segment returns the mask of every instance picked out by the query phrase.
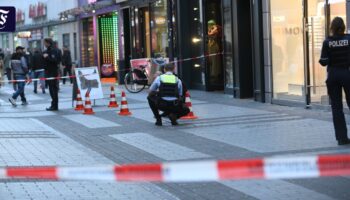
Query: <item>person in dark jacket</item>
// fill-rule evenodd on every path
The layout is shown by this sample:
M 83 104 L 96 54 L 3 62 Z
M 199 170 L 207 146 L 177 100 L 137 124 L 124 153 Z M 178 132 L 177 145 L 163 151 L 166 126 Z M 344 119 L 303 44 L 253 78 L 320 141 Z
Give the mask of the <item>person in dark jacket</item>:
M 9 100 L 10 102 L 13 106 L 17 106 L 16 101 L 17 97 L 19 96 L 21 97 L 22 105 L 26 105 L 28 104 L 24 94 L 26 81 L 23 81 L 29 79 L 28 74 L 28 67 L 27 62 L 25 58 L 24 53 L 23 51 L 24 47 L 19 46 L 17 47 L 16 48 L 16 52 L 12 55 L 11 62 L 11 67 L 14 78 L 14 80 L 19 81 L 17 82 L 18 88 L 16 92 L 15 92 Z
M 51 38 L 48 38 L 44 39 L 44 44 L 47 49 L 43 52 L 43 56 L 45 63 L 45 70 L 46 76 L 47 78 L 54 77 L 58 77 L 58 58 L 59 56 L 58 51 L 54 46 L 53 40 Z M 52 99 L 51 106 L 45 110 L 50 111 L 58 111 L 58 87 L 57 82 L 58 82 L 57 78 L 52 80 L 48 80 L 49 89 L 50 95 Z
M 45 62 L 43 57 L 39 49 L 37 48 L 36 48 L 32 57 L 32 66 L 33 78 L 36 79 L 41 79 L 40 82 L 40 87 L 42 91 L 43 94 L 45 94 L 45 80 L 42 79 L 45 78 Z M 34 81 L 34 93 L 37 93 L 37 82 L 39 81 Z
M 72 77 L 72 62 L 71 53 L 67 47 L 64 47 L 63 50 L 62 60 L 63 70 L 63 76 L 67 76 L 67 74 Z M 70 76 L 70 81 L 71 85 L 73 83 L 73 79 Z M 63 84 L 65 84 L 66 80 L 66 78 L 63 79 Z
M 347 135 L 347 128 L 344 114 L 343 110 L 342 95 L 343 88 L 344 89 L 348 106 L 350 109 L 350 35 L 345 34 L 345 25 L 343 19 L 339 17 L 333 19 L 331 26 L 331 36 L 326 39 L 323 44 L 320 61 L 319 61 L 322 66 L 327 66 L 328 76 L 326 82 L 328 93 L 330 97 L 332 110 L 333 120 L 335 131 L 336 138 L 338 142 L 338 145 L 343 145 L 350 144 L 350 141 Z

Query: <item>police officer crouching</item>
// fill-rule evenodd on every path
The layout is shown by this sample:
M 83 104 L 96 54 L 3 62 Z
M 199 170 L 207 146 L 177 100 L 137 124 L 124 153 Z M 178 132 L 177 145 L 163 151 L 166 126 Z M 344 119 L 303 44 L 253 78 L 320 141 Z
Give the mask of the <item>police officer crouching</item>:
M 350 35 L 345 34 L 345 25 L 343 19 L 339 17 L 335 17 L 331 24 L 331 36 L 326 39 L 323 44 L 320 61 L 319 61 L 322 66 L 327 66 L 328 76 L 326 82 L 328 93 L 330 97 L 332 110 L 333 120 L 335 131 L 336 138 L 338 142 L 338 145 L 343 145 L 350 144 L 350 141 L 347 135 L 347 128 L 344 114 L 343 110 L 342 95 L 342 89 L 344 89 L 348 106 L 350 109 Z
M 188 108 L 184 106 L 182 99 L 182 92 L 183 88 L 182 83 L 173 73 L 174 69 L 174 64 L 168 64 L 164 66 L 165 73 L 157 77 L 153 83 L 150 88 L 150 92 L 148 98 L 147 98 L 151 109 L 156 119 L 155 125 L 162 126 L 162 122 L 161 117 L 159 113 L 159 110 L 163 111 L 170 114 L 168 116 L 170 120 L 172 125 L 178 125 L 177 120 L 179 118 L 186 115 L 190 112 Z

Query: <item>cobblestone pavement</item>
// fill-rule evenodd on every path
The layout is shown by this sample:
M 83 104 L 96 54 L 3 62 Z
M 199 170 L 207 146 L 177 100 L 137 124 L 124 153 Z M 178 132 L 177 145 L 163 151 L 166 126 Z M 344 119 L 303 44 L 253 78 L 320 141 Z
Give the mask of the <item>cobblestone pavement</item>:
M 138 94 L 127 94 L 130 109 L 133 115 L 129 117 L 122 117 L 117 114 L 118 109 L 107 109 L 109 92 L 108 87 L 104 88 L 106 100 L 97 100 L 94 107 L 95 115 L 85 116 L 73 110 L 71 99 L 72 90 L 70 85 L 60 87 L 60 112 L 47 112 L 43 110 L 50 105 L 49 94 L 33 94 L 31 84 L 25 89 L 30 105 L 13 108 L 7 100 L 13 92 L 8 86 L 0 88 L 0 166 L 47 166 L 51 165 L 68 166 L 77 166 L 155 162 L 187 160 L 218 159 L 235 159 L 268 156 L 281 156 L 350 153 L 350 146 L 338 147 L 334 138 L 330 112 L 326 110 L 307 110 L 296 107 L 285 107 L 254 102 L 250 100 L 236 100 L 220 93 L 210 93 L 199 91 L 191 91 L 194 112 L 200 119 L 193 121 L 180 121 L 180 126 L 174 127 L 165 119 L 163 128 L 154 126 L 154 120 L 146 100 L 146 92 Z M 316 199 L 350 199 L 350 177 L 345 177 L 331 178 L 265 181 L 267 180 L 168 184 L 160 183 L 141 183 L 87 182 L 21 181 L 0 181 L 0 199 L 17 199 L 21 200 L 32 199 L 133 199 L 137 200 L 174 199 L 248 199 Z

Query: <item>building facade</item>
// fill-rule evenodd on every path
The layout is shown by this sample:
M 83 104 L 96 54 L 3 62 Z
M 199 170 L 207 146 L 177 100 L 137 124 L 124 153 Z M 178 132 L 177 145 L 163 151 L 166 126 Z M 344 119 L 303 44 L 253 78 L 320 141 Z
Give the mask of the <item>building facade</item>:
M 209 91 L 220 90 L 237 98 L 251 98 L 257 101 L 291 105 L 295 104 L 307 106 L 329 105 L 325 84 L 326 70 L 318 64 L 322 42 L 329 33 L 330 20 L 336 16 L 342 16 L 347 22 L 347 11 L 350 5 L 346 0 L 298 0 L 287 3 L 277 0 L 190 0 L 186 1 L 178 0 L 132 0 L 121 5 L 121 12 L 123 16 L 123 48 L 125 52 L 121 59 L 128 65 L 128 59 L 159 56 L 168 57 L 172 60 L 180 60 L 202 56 L 200 59 L 193 59 L 178 63 L 178 72 L 189 88 L 200 89 Z
M 13 0 L 10 4 L 16 8 L 16 33 L 6 33 L 0 34 L 0 44 L 2 48 L 7 48 L 13 51 L 17 45 L 25 46 L 28 50 L 32 50 L 35 48 L 44 49 L 43 38 L 50 37 L 57 42 L 59 49 L 65 46 L 69 48 L 72 54 L 72 60 L 78 60 L 79 56 L 78 45 L 79 47 L 78 34 L 78 28 L 76 20 L 72 17 L 63 18 L 58 14 L 63 11 L 77 6 L 77 1 L 66 1 L 63 5 L 60 0 L 29 0 L 24 3 L 20 0 Z M 9 6 L 9 2 L 0 2 L 0 6 Z
M 277 0 L 263 0 L 264 32 L 264 49 L 265 53 L 264 57 L 266 88 L 266 98 L 274 103 L 283 104 L 296 104 L 308 106 L 329 105 L 329 100 L 325 83 L 327 75 L 326 68 L 322 67 L 318 62 L 320 56 L 322 44 L 325 37 L 329 35 L 329 28 L 331 20 L 336 16 L 339 16 L 346 20 L 349 28 L 349 22 L 348 17 L 350 5 L 348 1 L 344 0 L 303 0 L 291 1 L 287 4 Z
M 59 7 L 53 1 L 59 4 L 59 0 L 50 0 L 50 4 L 46 3 L 46 13 L 38 8 L 43 2 L 30 0 L 30 7 L 22 5 L 18 1 L 14 1 L 17 10 L 18 32 L 29 31 L 31 38 L 25 38 L 27 33 L 0 34 L 0 43 L 3 48 L 13 48 L 17 45 L 32 47 L 42 46 L 41 40 L 45 37 L 51 37 L 58 41 L 59 46 L 69 46 L 82 67 L 98 66 L 103 77 L 118 77 L 121 83 L 125 73 L 130 67 L 130 59 L 157 57 L 162 56 L 176 62 L 179 75 L 189 88 L 210 91 L 222 91 L 236 98 L 250 98 L 256 101 L 291 105 L 295 104 L 306 106 L 329 105 L 325 84 L 326 70 L 318 64 L 322 42 L 329 33 L 329 25 L 332 18 L 342 16 L 350 26 L 349 18 L 350 2 L 345 0 L 295 0 L 288 3 L 278 0 L 127 0 L 84 0 L 70 1 Z M 37 6 L 35 15 L 33 15 L 33 6 Z M 64 20 L 57 20 L 58 16 Z

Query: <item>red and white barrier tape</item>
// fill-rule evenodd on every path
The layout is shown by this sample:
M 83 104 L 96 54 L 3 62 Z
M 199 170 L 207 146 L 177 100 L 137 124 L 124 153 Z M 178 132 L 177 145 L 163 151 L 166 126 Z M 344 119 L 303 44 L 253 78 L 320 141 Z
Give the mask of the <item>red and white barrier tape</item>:
M 294 157 L 280 158 L 276 157 L 239 160 L 207 161 L 172 162 L 159 164 L 144 164 L 98 167 L 12 167 L 0 168 L 0 179 L 26 179 L 71 180 L 99 180 L 123 182 L 123 181 L 140 182 L 198 182 L 228 180 L 259 179 L 285 179 L 308 178 L 313 178 L 333 176 L 350 176 L 350 154 L 345 155 L 327 155 L 300 157 Z
M 74 75 L 70 76 L 61 76 L 57 77 L 41 78 L 32 79 L 14 80 L 4 80 L 0 81 L 0 83 L 13 83 L 24 82 L 28 82 L 46 80 L 57 80 L 69 78 L 76 78 L 76 76 Z M 203 58 L 208 57 L 216 56 L 224 54 L 225 53 L 218 53 L 214 54 L 208 54 L 196 57 L 184 59 L 174 61 L 168 63 L 179 63 Z M 88 74 L 86 75 L 82 75 L 85 76 L 90 76 L 95 74 Z M 118 70 L 118 72 L 124 71 L 128 71 L 126 70 Z

